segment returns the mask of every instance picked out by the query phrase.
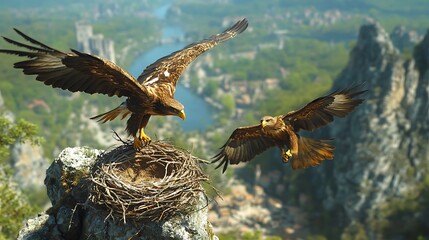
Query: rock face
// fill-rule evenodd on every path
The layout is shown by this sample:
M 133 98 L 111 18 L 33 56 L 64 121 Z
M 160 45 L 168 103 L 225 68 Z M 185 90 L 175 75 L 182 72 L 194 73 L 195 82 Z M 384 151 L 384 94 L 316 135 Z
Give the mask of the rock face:
M 178 215 L 164 221 L 140 223 L 130 221 L 126 223 L 115 221 L 102 210 L 97 209 L 87 202 L 88 196 L 88 182 L 79 180 L 87 177 L 93 164 L 102 151 L 83 147 L 83 148 L 66 148 L 46 171 L 45 183 L 49 198 L 54 206 L 45 213 L 35 218 L 28 220 L 24 228 L 20 231 L 18 239 L 123 239 L 216 239 L 211 230 L 211 226 L 207 219 L 207 204 L 205 198 L 201 194 L 201 200 L 196 207 L 197 211 L 184 215 Z
M 103 34 L 93 34 L 93 29 L 91 25 L 85 22 L 76 22 L 75 24 L 77 40 L 78 50 L 84 52 L 94 54 L 101 57 L 109 60 L 115 63 L 116 57 L 115 59 L 114 43 L 112 40 L 104 38 Z
M 371 240 L 381 236 L 386 237 L 385 231 L 388 227 L 382 222 L 393 217 L 396 206 L 410 202 L 417 204 L 418 210 L 422 203 L 417 196 L 428 186 L 423 186 L 422 182 L 428 174 L 429 166 L 429 100 L 429 32 L 420 44 L 415 49 L 413 59 L 403 60 L 399 52 L 393 45 L 388 35 L 378 23 L 371 23 L 361 27 L 357 43 L 350 55 L 349 63 L 334 83 L 334 90 L 365 81 L 365 88 L 369 89 L 365 96 L 366 101 L 349 116 L 330 125 L 327 129 L 331 138 L 336 138 L 336 158 L 330 166 L 323 166 L 319 170 L 322 176 L 318 183 L 319 196 L 324 208 L 330 210 L 336 225 L 346 232 L 360 226 Z M 415 213 L 412 221 L 429 218 L 428 212 Z
M 395 47 L 402 51 L 403 50 L 407 48 L 413 48 L 420 40 L 421 42 L 421 38 L 419 35 L 416 31 L 411 31 L 407 30 L 404 26 L 397 26 L 392 32 L 390 35 L 390 38 Z
M 44 177 L 41 173 L 47 168 L 49 164 L 47 159 L 43 156 L 43 150 L 41 146 L 33 145 L 26 143 L 17 143 L 12 146 L 11 152 L 11 163 L 15 171 L 14 177 L 19 184 L 20 184 L 21 188 L 32 188 L 39 189 L 43 188 L 43 185 L 42 185 Z

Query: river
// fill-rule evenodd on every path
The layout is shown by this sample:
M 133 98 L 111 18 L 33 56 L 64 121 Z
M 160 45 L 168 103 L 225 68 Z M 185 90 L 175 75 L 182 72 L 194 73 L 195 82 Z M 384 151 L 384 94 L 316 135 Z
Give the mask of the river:
M 177 117 L 175 119 L 180 122 L 181 127 L 185 131 L 202 131 L 204 130 L 213 123 L 213 115 L 214 111 L 212 107 L 205 102 L 201 97 L 193 92 L 189 89 L 180 84 L 180 78 L 175 93 L 175 98 L 185 106 L 186 120 L 184 121 Z M 129 70 L 129 71 L 133 76 L 138 77 L 144 69 L 144 68 L 158 59 L 182 48 L 189 43 L 176 42 L 172 43 L 164 44 L 157 46 L 141 55 L 134 61 Z M 162 31 L 164 39 L 165 38 L 175 37 L 183 35 L 183 31 L 178 26 L 170 26 L 164 28 Z M 161 19 L 165 18 L 166 13 L 168 9 L 168 5 L 164 5 L 155 11 L 156 16 Z M 197 57 L 196 61 L 198 61 Z

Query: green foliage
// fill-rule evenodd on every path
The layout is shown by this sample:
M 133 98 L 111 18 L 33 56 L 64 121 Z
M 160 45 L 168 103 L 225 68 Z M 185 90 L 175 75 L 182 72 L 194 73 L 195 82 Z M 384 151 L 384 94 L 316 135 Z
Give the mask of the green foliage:
M 326 240 L 328 239 L 324 236 L 320 235 L 309 235 L 304 238 L 307 240 Z
M 22 142 L 29 141 L 36 144 L 40 143 L 41 138 L 36 136 L 37 132 L 37 127 L 33 124 L 21 119 L 14 124 L 8 119 L 0 115 L 0 165 L 1 163 L 5 164 L 5 160 L 6 160 L 9 153 L 9 147 L 13 144 L 17 142 Z
M 15 124 L 5 117 L 1 116 L 0 119 L 0 227 L 0 239 L 11 239 L 16 237 L 19 230 L 22 226 L 22 221 L 39 209 L 34 205 L 30 205 L 26 197 L 17 187 L 10 175 L 10 168 L 7 164 L 7 159 L 11 145 L 17 142 L 22 142 L 29 141 L 33 143 L 37 143 L 40 142 L 40 138 L 36 137 L 37 129 L 35 125 L 23 120 L 18 120 Z
M 368 240 L 368 239 L 364 225 L 360 223 L 356 222 L 350 224 L 344 231 L 341 236 L 341 240 Z
M 261 239 L 262 237 L 262 232 L 257 230 L 253 232 L 247 232 L 242 235 L 242 239 L 245 240 L 254 240 Z
M 209 97 L 212 97 L 216 95 L 218 88 L 219 83 L 217 81 L 213 80 L 208 80 L 206 85 L 203 90 L 203 94 Z
M 0 194 L 1 198 L 0 205 L 0 239 L 12 239 L 16 238 L 19 230 L 23 225 L 23 220 L 35 212 L 35 210 L 29 203 L 26 198 L 12 181 L 11 177 L 9 177 L 0 167 Z
M 199 88 L 200 86 L 200 84 L 198 78 L 196 76 L 192 75 L 190 78 L 190 80 L 189 85 L 190 83 L 190 88 L 195 90 Z
M 368 222 L 369 226 L 379 235 L 387 239 L 397 236 L 401 236 L 405 239 L 429 238 L 429 231 L 427 227 L 427 222 L 426 220 L 429 215 L 429 176 L 426 176 L 423 181 L 416 186 L 412 187 L 406 194 L 391 199 L 379 208 L 377 216 L 372 214 Z
M 30 215 L 28 216 L 33 215 L 38 212 L 42 211 L 46 204 L 50 202 L 49 198 L 47 194 L 46 188 L 45 186 L 41 186 L 39 187 L 29 187 L 21 189 L 21 190 L 24 200 L 25 198 L 29 205 L 30 204 L 32 211 Z
M 226 113 L 231 117 L 235 110 L 235 103 L 234 96 L 230 94 L 226 94 L 222 96 L 220 100 L 221 104 L 223 105 L 225 109 L 224 109 Z

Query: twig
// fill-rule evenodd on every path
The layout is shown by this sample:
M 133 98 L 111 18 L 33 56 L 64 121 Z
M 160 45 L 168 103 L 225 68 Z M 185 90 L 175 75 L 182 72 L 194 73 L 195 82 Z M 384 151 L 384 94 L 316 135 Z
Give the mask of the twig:
M 195 206 L 200 200 L 200 194 L 204 192 L 200 182 L 208 182 L 208 177 L 204 175 L 198 163 L 202 161 L 189 153 L 178 149 L 167 143 L 156 141 L 137 152 L 128 144 L 119 147 L 104 155 L 93 168 L 91 176 L 92 183 L 89 200 L 97 206 L 104 206 L 113 215 L 117 216 L 125 223 L 127 219 L 161 221 L 178 213 L 196 211 Z

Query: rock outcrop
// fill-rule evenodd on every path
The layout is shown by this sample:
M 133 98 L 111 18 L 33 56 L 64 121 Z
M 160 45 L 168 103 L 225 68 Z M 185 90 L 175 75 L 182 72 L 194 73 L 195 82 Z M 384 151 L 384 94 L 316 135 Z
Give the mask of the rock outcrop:
M 78 47 L 78 50 L 84 52 L 93 54 L 105 59 L 115 62 L 116 58 L 115 56 L 114 43 L 112 40 L 104 38 L 104 34 L 93 34 L 93 29 L 91 25 L 85 22 L 80 21 L 75 23 L 76 34 Z
M 11 149 L 11 156 L 10 160 L 11 164 L 15 170 L 14 177 L 19 184 L 21 188 L 40 189 L 44 188 L 43 183 L 44 176 L 40 173 L 45 171 L 45 169 L 49 166 L 49 162 L 44 156 L 42 147 L 37 145 L 33 145 L 29 143 L 15 143 Z
M 417 43 L 421 41 L 421 36 L 415 31 L 411 30 L 407 30 L 406 27 L 402 26 L 397 26 L 390 34 L 390 38 L 395 47 L 401 51 L 402 51 L 408 48 L 413 48 Z
M 207 219 L 207 202 L 202 193 L 200 200 L 195 208 L 197 210 L 187 214 L 180 214 L 159 222 L 145 222 L 127 221 L 127 223 L 114 219 L 105 211 L 96 207 L 88 202 L 88 181 L 82 180 L 88 177 L 91 168 L 102 151 L 83 147 L 65 149 L 46 171 L 45 183 L 48 195 L 53 207 L 46 212 L 33 219 L 28 220 L 24 228 L 20 231 L 18 239 L 98 239 L 197 239 L 216 239 L 211 230 L 211 225 Z
M 429 32 L 420 44 L 415 49 L 413 59 L 403 59 L 398 49 L 395 48 L 384 29 L 378 23 L 371 23 L 361 27 L 357 43 L 350 55 L 349 63 L 334 83 L 334 90 L 365 81 L 364 87 L 370 90 L 365 94 L 366 101 L 345 119 L 340 119 L 326 129 L 329 134 L 324 134 L 336 139 L 336 157 L 332 164 L 321 167 L 318 171 L 322 177 L 317 182 L 317 191 L 324 208 L 330 212 L 330 219 L 334 219 L 334 225 L 343 230 L 343 234 L 360 228 L 369 238 L 400 236 L 385 231 L 395 225 L 394 218 L 398 207 L 403 211 L 410 210 L 415 215 L 408 221 L 415 221 L 413 225 L 426 224 L 426 229 L 429 229 L 429 225 L 418 219 L 429 219 L 428 212 L 418 210 L 425 207 L 423 200 L 419 197 L 429 186 L 423 185 L 429 169 L 429 100 Z M 417 208 L 409 208 L 408 202 L 413 202 Z

